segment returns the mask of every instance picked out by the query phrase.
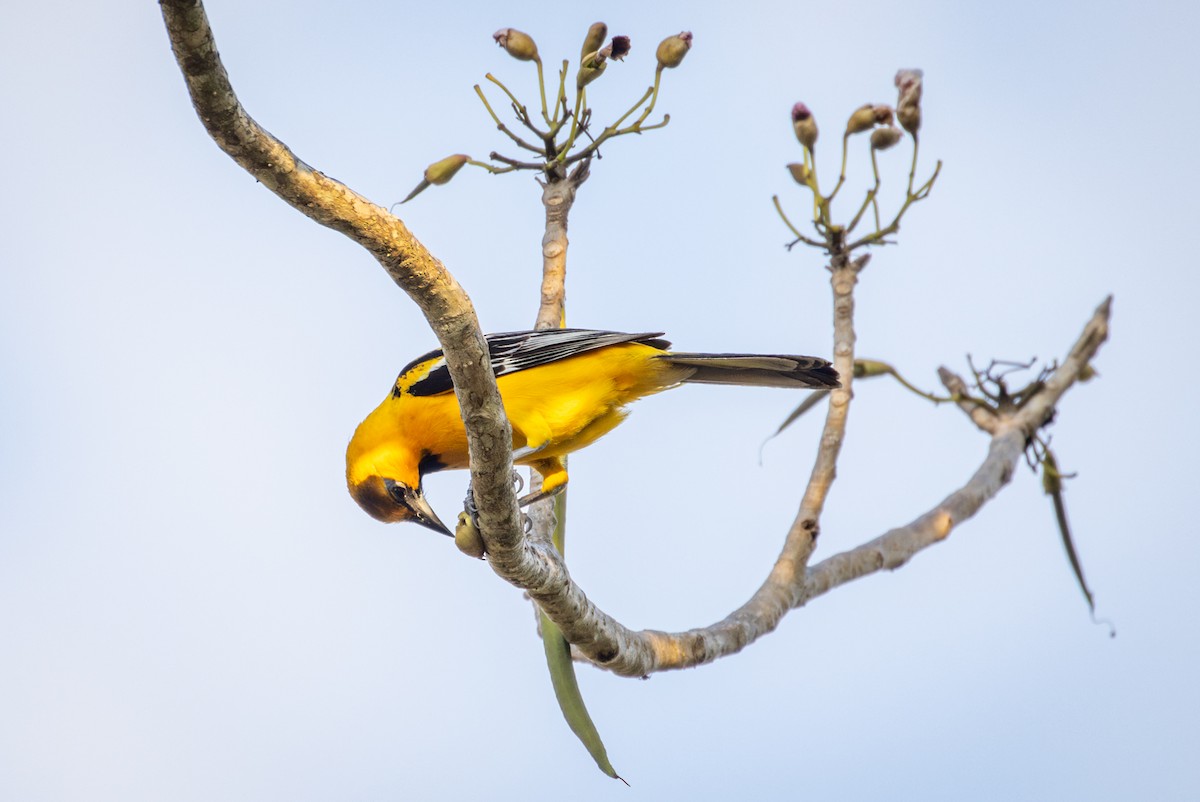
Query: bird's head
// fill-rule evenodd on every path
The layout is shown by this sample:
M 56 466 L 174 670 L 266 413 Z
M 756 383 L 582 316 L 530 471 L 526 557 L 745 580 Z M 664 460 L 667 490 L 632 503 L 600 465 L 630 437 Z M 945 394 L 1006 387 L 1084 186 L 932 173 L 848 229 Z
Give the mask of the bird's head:
M 378 410 L 360 425 L 348 446 L 346 475 L 349 492 L 362 509 L 378 520 L 386 523 L 412 521 L 446 535 L 453 535 L 433 511 L 422 492 L 422 476 L 431 469 L 436 469 L 438 463 L 428 457 L 423 458 L 402 444 L 391 429 L 376 430 L 389 422 L 379 423 L 381 416 Z
M 424 497 L 419 480 L 410 483 L 375 474 L 370 474 L 357 481 L 349 477 L 348 485 L 351 495 L 363 510 L 378 520 L 386 523 L 412 521 L 445 535 L 452 536 L 452 532 L 443 524 Z

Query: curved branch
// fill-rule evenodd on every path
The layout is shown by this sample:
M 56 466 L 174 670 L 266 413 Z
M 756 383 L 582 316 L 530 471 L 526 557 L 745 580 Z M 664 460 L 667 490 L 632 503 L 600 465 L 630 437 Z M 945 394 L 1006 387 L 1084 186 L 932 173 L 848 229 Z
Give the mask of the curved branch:
M 346 234 L 366 248 L 420 307 L 445 352 L 468 433 L 472 476 L 482 531 L 493 571 L 527 592 L 589 660 L 620 675 L 639 676 L 657 671 L 695 666 L 735 652 L 775 627 L 786 610 L 870 570 L 836 568 L 840 566 L 895 567 L 925 545 L 908 530 L 928 530 L 940 540 L 960 519 L 938 508 L 910 525 L 810 569 L 804 567 L 812 542 L 812 530 L 792 537 L 761 590 L 736 612 L 712 626 L 680 633 L 629 630 L 595 606 L 572 580 L 552 545 L 523 537 L 511 482 L 511 434 L 470 299 L 448 271 L 416 239 L 399 220 L 340 183 L 312 169 L 257 124 L 239 104 L 221 64 L 200 0 L 160 0 L 173 48 L 201 120 L 220 147 L 273 192 L 317 222 Z M 986 491 L 956 512 L 977 509 L 1008 480 L 1025 438 L 1043 424 L 1057 399 L 1073 384 L 1107 335 L 1108 302 L 1104 303 L 1060 370 L 1047 380 L 1044 388 L 997 435 L 985 464 L 964 490 L 981 483 Z M 798 519 L 802 530 L 806 509 L 820 510 L 824 500 L 819 463 Z M 881 542 L 897 556 L 882 560 L 858 557 L 868 546 L 878 551 Z M 835 357 L 841 370 L 846 357 L 835 335 Z M 851 365 L 846 365 L 842 375 L 852 376 Z M 835 299 L 839 269 L 835 266 Z M 852 362 L 852 339 L 847 347 Z
M 923 515 L 868 542 L 824 560 L 801 574 L 795 562 L 779 559 L 764 589 L 776 581 L 781 594 L 791 595 L 794 608 L 841 585 L 883 569 L 894 570 L 905 564 L 918 552 L 946 538 L 953 529 L 971 517 L 1010 481 L 1029 437 L 1041 427 L 1062 395 L 1078 380 L 1107 337 L 1111 305 L 1110 296 L 1096 310 L 1063 363 L 1045 383 L 1044 389 L 1016 414 L 996 423 L 986 458 L 967 483 Z M 764 595 L 761 588 L 752 600 L 726 618 L 710 626 L 674 634 L 650 631 L 635 634 L 647 643 L 643 651 L 653 659 L 640 667 L 643 673 L 690 667 L 733 653 L 774 628 L 780 618 L 777 595 Z M 579 656 L 595 662 L 592 653 L 580 644 Z M 612 665 L 601 665 L 621 673 L 629 673 L 623 660 L 619 669 Z M 964 410 L 970 417 L 977 406 L 968 404 Z
M 172 47 L 199 117 L 218 146 L 272 192 L 315 221 L 349 236 L 369 251 L 421 309 L 443 348 L 468 430 L 472 474 L 485 541 L 493 554 L 519 552 L 525 544 L 511 481 L 511 431 L 502 406 L 487 351 L 471 301 L 452 275 L 412 234 L 399 219 L 337 181 L 310 167 L 252 119 L 237 99 L 220 59 L 201 0 L 161 0 L 160 4 Z
M 979 428 L 993 435 L 986 459 L 966 485 L 950 495 L 934 508 L 905 526 L 894 529 L 867 543 L 824 560 L 810 570 L 804 593 L 804 602 L 837 586 L 883 569 L 893 570 L 900 567 L 919 551 L 946 538 L 954 527 L 971 517 L 1009 482 L 1029 439 L 1045 422 L 1062 395 L 1075 383 L 1107 337 L 1112 299 L 1110 295 L 1096 310 L 1061 366 L 1047 379 L 1043 388 L 1025 407 L 1010 417 L 980 417 L 980 406 L 967 403 L 962 409 Z M 944 375 L 954 376 L 943 368 Z

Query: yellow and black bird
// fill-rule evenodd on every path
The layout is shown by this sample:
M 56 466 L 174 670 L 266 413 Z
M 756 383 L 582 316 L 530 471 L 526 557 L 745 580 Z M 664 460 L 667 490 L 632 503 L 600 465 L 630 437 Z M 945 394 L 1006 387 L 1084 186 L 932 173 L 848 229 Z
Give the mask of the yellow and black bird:
M 635 334 L 583 329 L 553 329 L 487 335 L 491 363 L 512 430 L 515 463 L 534 467 L 543 477 L 542 498 L 562 488 L 569 478 L 561 457 L 587 446 L 617 426 L 627 414 L 623 408 L 634 400 L 687 382 L 820 389 L 839 387 L 838 375 L 827 360 L 805 356 L 670 352 L 661 332 Z M 469 468 L 465 429 L 443 352 L 436 350 L 417 358 L 402 370 L 388 397 L 358 427 L 347 449 L 347 480 L 350 493 L 366 512 L 384 522 L 414 521 L 444 534 L 451 534 L 422 495 L 422 476 L 436 470 Z

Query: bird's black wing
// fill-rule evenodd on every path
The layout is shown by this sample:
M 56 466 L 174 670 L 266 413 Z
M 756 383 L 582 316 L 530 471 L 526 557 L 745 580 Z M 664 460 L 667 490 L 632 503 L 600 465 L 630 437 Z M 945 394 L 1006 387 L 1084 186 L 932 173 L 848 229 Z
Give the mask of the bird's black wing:
M 641 333 L 636 334 L 586 329 L 549 329 L 498 333 L 487 335 L 491 365 L 497 377 L 554 362 L 604 347 L 630 342 L 637 342 L 664 350 L 670 347 L 670 343 L 659 338 L 663 332 Z M 428 396 L 452 391 L 453 386 L 443 353 L 440 349 L 418 357 L 403 369 L 393 391 L 394 396 L 405 392 L 417 396 Z M 411 372 L 418 372 L 424 375 L 412 377 Z

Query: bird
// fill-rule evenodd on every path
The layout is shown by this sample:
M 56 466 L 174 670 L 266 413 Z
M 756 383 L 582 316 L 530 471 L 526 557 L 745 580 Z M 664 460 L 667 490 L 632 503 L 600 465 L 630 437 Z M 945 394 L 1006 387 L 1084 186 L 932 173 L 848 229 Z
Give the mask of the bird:
M 827 390 L 841 386 L 837 372 L 827 360 L 811 356 L 673 352 L 662 332 L 628 333 L 590 329 L 560 328 L 496 333 L 486 336 L 491 364 L 511 428 L 514 463 L 533 467 L 544 477 L 541 491 L 521 499 L 523 505 L 559 493 L 569 481 L 563 457 L 596 441 L 622 422 L 632 401 L 687 383 L 746 385 Z M 366 513 L 383 522 L 413 522 L 451 536 L 422 493 L 422 477 L 437 470 L 469 468 L 466 432 L 443 351 L 433 349 L 403 367 L 385 400 L 360 423 L 348 444 L 346 474 L 349 493 Z

